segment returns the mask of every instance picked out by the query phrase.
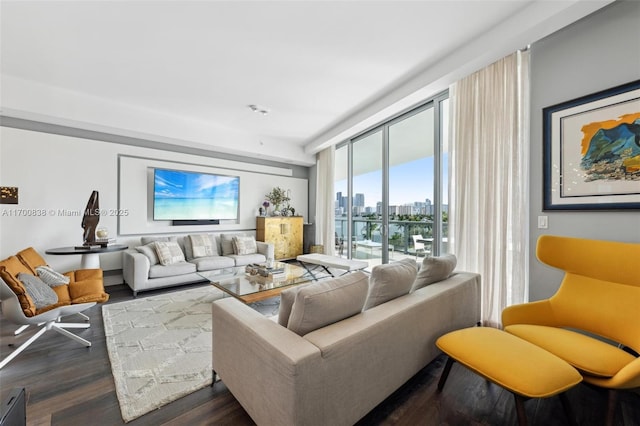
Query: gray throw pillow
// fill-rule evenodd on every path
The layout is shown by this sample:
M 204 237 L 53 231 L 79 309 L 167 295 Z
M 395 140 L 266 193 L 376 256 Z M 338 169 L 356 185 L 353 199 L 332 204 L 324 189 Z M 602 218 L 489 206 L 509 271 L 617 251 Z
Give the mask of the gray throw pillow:
M 234 252 L 236 255 L 240 255 L 255 254 L 257 251 L 257 246 L 256 242 L 255 237 L 251 236 L 233 236 L 233 242 Z
M 190 245 L 190 250 L 186 250 L 184 250 L 191 253 L 187 253 L 187 260 L 191 260 L 196 258 L 213 256 L 218 255 L 216 242 L 210 234 L 196 234 L 188 236 L 188 241 L 185 241 L 185 249 Z
M 222 253 L 225 257 L 227 255 L 231 255 L 235 254 L 233 243 L 233 238 L 237 236 L 243 236 L 245 235 L 240 233 L 238 234 L 226 234 L 222 233 L 224 234 L 220 234 L 220 238 Z
M 357 271 L 334 279 L 316 282 L 300 289 L 296 294 L 287 326 L 292 331 L 302 336 L 312 331 L 360 313 L 364 304 L 368 289 L 368 276 L 361 271 Z
M 291 313 L 294 301 L 297 294 L 306 284 L 295 286 L 283 291 L 280 296 L 280 303 L 278 313 L 278 323 L 284 327 L 287 327 L 288 323 Z
M 23 284 L 27 293 L 32 299 L 37 310 L 57 303 L 58 301 L 58 297 L 54 290 L 53 290 L 39 278 L 33 275 L 20 272 L 17 277 Z
M 48 266 L 44 265 L 35 268 L 36 272 L 38 276 L 43 282 L 51 287 L 55 287 L 59 285 L 68 284 L 70 280 L 70 278 L 54 270 Z
M 150 263 L 151 266 L 155 265 L 159 263 L 159 260 L 156 253 L 155 244 L 156 243 L 152 242 L 142 246 L 135 247 L 136 250 L 147 257 L 149 259 Z
M 451 275 L 457 264 L 457 259 L 455 255 L 451 254 L 446 254 L 438 257 L 429 256 L 425 257 L 419 270 L 411 291 L 413 291 L 433 283 L 446 279 Z
M 158 241 L 154 242 L 156 253 L 158 257 L 160 264 L 165 265 L 169 265 L 185 261 L 184 255 L 179 245 L 176 241 L 171 241 L 165 242 Z
M 369 284 L 369 290 L 363 311 L 373 307 L 406 294 L 408 294 L 416 278 L 418 270 L 417 263 L 411 258 L 407 258 L 400 261 L 388 264 L 377 265 L 372 268 Z

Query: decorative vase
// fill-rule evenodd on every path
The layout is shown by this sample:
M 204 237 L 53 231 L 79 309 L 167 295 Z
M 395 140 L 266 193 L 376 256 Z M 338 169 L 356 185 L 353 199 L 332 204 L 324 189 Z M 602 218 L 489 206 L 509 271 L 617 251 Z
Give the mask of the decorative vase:
M 276 209 L 272 212 L 273 217 L 274 216 L 280 216 L 281 214 L 280 210 Z
M 103 240 L 108 239 L 108 229 L 103 227 L 99 227 L 96 231 L 96 237 L 99 239 Z

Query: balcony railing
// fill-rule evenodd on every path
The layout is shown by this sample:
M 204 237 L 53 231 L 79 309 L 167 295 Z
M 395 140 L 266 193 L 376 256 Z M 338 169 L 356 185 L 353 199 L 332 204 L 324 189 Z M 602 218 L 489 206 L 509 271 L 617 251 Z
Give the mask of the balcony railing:
M 433 237 L 433 220 L 425 220 L 418 221 L 398 220 L 389 220 L 389 227 L 388 240 L 390 247 L 393 246 L 394 253 L 415 254 L 415 250 L 412 235 L 422 235 L 424 239 Z M 382 237 L 381 233 L 382 221 L 379 219 L 363 218 L 353 218 L 352 235 L 351 241 L 354 243 L 364 240 L 369 240 L 378 243 L 382 243 Z M 346 248 L 349 240 L 347 233 L 347 218 L 336 218 L 335 221 L 336 232 L 338 239 L 344 243 Z M 447 239 L 448 235 L 448 223 L 443 221 L 442 228 L 443 228 L 442 237 Z M 357 244 L 353 246 L 357 249 Z M 443 252 L 447 250 L 443 247 Z M 346 251 L 342 254 L 346 255 Z

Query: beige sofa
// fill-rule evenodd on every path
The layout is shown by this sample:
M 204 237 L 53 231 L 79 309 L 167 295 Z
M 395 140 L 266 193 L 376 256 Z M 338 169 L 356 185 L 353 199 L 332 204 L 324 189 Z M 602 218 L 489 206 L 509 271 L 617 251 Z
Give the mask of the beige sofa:
M 475 325 L 479 322 L 481 281 L 477 273 L 456 272 L 445 280 L 431 284 L 301 336 L 232 298 L 218 300 L 212 304 L 213 369 L 252 418 L 259 425 L 351 425 L 358 421 L 431 361 L 440 353 L 434 344 L 437 338 L 450 331 Z
M 165 237 L 141 237 L 141 245 L 123 251 L 123 279 L 132 290 L 135 298 L 138 292 L 198 282 L 202 282 L 203 278 L 197 273 L 208 271 L 246 265 L 253 263 L 263 263 L 268 259 L 274 259 L 274 248 L 273 244 L 255 241 L 257 252 L 249 254 L 234 254 L 230 246 L 233 236 L 247 236 L 241 233 L 209 234 L 216 248 L 214 255 L 195 257 L 191 249 L 189 235 Z M 157 258 L 154 259 L 153 250 L 149 249 L 145 252 L 144 247 L 156 241 L 166 242 L 171 241 L 176 241 L 182 250 L 185 260 L 168 265 L 159 264 Z

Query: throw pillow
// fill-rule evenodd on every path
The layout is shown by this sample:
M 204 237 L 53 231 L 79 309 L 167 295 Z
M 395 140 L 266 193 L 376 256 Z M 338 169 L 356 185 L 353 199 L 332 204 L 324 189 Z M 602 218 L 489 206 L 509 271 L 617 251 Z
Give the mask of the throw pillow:
M 195 258 L 213 256 L 218 255 L 217 250 L 217 246 L 211 235 L 207 234 L 198 234 L 194 235 L 188 235 L 188 242 L 186 242 L 185 247 L 190 244 L 191 248 L 192 259 Z
M 179 245 L 176 241 L 169 241 L 165 242 L 157 241 L 154 242 L 156 253 L 158 257 L 160 264 L 165 265 L 169 265 L 180 262 L 185 261 L 184 255 Z
M 145 245 L 135 247 L 136 250 L 148 258 L 151 266 L 156 265 L 160 262 L 157 256 L 155 246 L 155 242 L 152 242 Z
M 27 293 L 31 298 L 37 310 L 41 309 L 47 306 L 52 305 L 58 302 L 58 297 L 54 290 L 53 290 L 38 277 L 30 274 L 23 273 L 19 273 L 17 277 L 23 284 Z
M 45 283 L 51 287 L 53 287 L 64 284 L 68 284 L 70 282 L 70 278 L 54 270 L 50 266 L 44 265 L 46 266 L 39 266 L 35 268 L 37 274 L 40 279 Z
M 233 236 L 233 244 L 235 249 L 234 252 L 236 255 L 240 255 L 255 254 L 257 251 L 257 246 L 256 242 L 255 237 L 251 236 Z
M 277 323 L 287 328 L 294 301 L 297 294 L 301 289 L 305 285 L 298 285 L 283 291 L 280 296 L 280 303 L 278 313 L 278 318 Z
M 221 234 L 220 237 L 221 247 L 223 256 L 235 254 L 233 244 L 233 238 L 236 236 L 244 236 L 244 234 Z
M 361 271 L 357 271 L 331 280 L 322 281 L 308 285 L 300 289 L 296 295 L 287 326 L 290 330 L 302 336 L 312 331 L 360 313 L 364 304 L 368 288 L 368 276 Z
M 373 266 L 369 282 L 369 290 L 363 311 L 373 307 L 406 294 L 408 294 L 416 278 L 418 269 L 416 262 L 411 257 L 394 263 Z
M 447 254 L 437 257 L 429 256 L 425 257 L 419 270 L 411 291 L 414 291 L 425 286 L 445 279 L 449 277 L 455 268 L 457 263 L 457 259 L 455 255 L 451 254 Z

